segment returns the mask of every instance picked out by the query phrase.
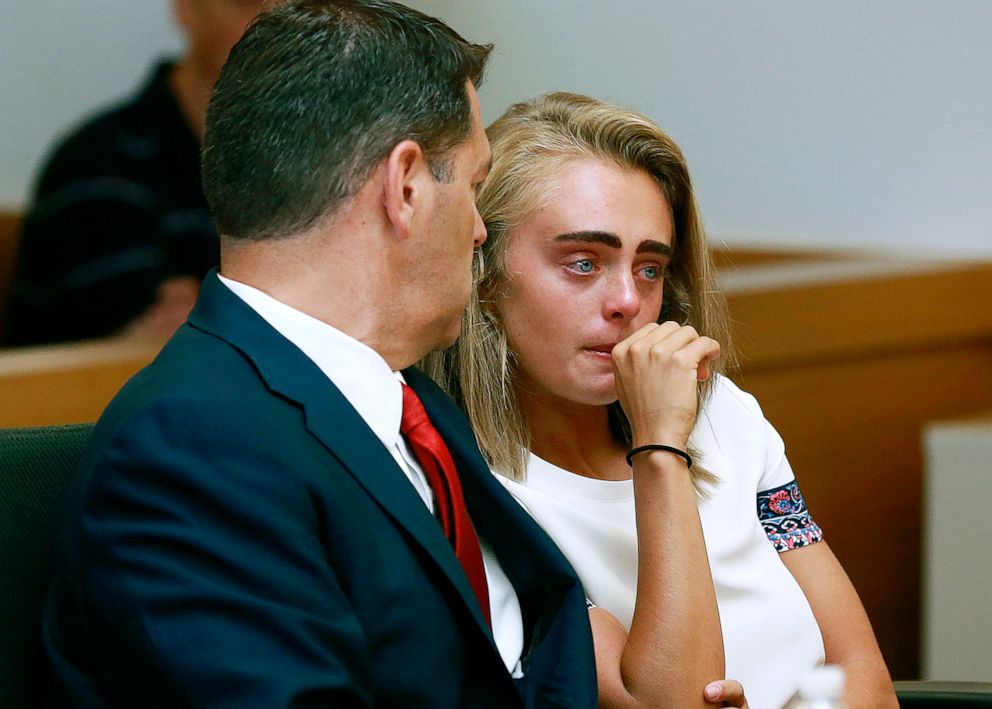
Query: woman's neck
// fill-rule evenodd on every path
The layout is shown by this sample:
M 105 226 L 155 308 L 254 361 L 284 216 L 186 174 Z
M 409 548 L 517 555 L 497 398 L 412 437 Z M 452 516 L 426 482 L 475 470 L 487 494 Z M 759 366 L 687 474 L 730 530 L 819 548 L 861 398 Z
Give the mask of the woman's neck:
M 539 457 L 561 468 L 586 477 L 609 480 L 625 480 L 631 478 L 632 473 L 624 458 L 626 448 L 615 440 L 610 430 L 607 405 L 586 405 L 522 391 L 518 387 L 517 398 L 530 429 L 531 451 Z

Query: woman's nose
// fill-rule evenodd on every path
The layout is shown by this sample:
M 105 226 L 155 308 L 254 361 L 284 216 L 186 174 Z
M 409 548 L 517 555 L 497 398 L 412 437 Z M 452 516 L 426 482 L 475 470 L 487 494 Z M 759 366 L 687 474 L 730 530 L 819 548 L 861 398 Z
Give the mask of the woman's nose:
M 641 311 L 641 298 L 633 278 L 632 274 L 628 273 L 612 278 L 608 288 L 608 293 L 605 303 L 605 314 L 608 319 L 616 319 L 623 320 L 633 318 Z

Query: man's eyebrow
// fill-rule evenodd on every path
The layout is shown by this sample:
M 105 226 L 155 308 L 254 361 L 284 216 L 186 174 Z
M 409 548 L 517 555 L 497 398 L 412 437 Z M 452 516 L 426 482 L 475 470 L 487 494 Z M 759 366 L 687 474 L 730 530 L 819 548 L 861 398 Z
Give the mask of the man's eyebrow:
M 612 248 L 618 249 L 622 248 L 622 240 L 611 232 L 588 230 L 563 233 L 554 238 L 555 242 L 601 243 Z M 634 253 L 653 253 L 665 256 L 671 256 L 673 252 L 672 246 L 656 240 L 644 240 L 637 247 Z

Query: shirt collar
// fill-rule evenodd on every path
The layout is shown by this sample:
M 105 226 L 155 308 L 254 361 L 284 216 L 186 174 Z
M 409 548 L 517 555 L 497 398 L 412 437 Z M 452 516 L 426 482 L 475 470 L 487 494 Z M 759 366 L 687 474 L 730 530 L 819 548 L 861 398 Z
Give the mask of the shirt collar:
M 276 330 L 312 360 L 340 391 L 387 448 L 396 444 L 398 438 L 402 413 L 402 373 L 392 370 L 378 352 L 338 329 L 277 300 L 271 296 L 253 287 L 218 274 L 220 281 L 254 310 Z

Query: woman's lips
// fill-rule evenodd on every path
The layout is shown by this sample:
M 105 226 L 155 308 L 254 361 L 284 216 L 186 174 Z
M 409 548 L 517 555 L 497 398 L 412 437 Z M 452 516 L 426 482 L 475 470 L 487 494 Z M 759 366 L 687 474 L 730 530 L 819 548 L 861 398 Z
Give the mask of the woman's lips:
M 616 343 L 605 343 L 591 346 L 585 349 L 595 354 L 605 356 L 610 356 Z

